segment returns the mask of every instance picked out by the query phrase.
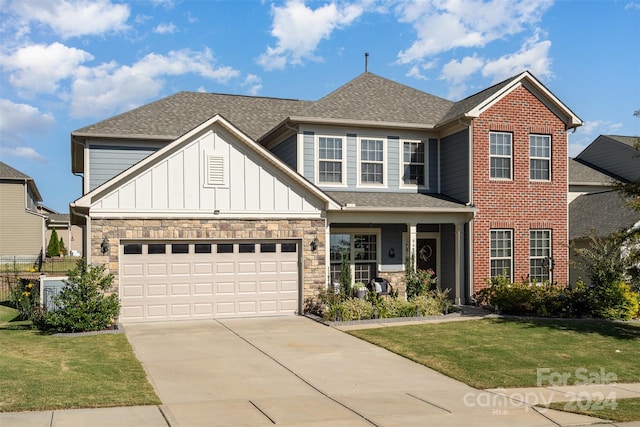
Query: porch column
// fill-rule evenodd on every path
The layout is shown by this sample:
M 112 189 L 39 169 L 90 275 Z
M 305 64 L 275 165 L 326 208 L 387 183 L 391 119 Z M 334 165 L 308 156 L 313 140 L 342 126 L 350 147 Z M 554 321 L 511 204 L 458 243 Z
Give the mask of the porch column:
M 464 224 L 454 223 L 455 229 L 455 304 L 460 305 L 465 303 L 464 296 L 462 274 L 462 267 L 464 264 L 464 237 L 463 228 Z
M 407 223 L 409 233 L 408 252 L 407 256 L 414 255 L 415 257 L 416 253 L 417 239 L 417 224 L 415 223 L 409 223 L 408 225 Z M 415 260 L 414 258 L 414 265 L 411 267 L 415 268 L 416 267 Z

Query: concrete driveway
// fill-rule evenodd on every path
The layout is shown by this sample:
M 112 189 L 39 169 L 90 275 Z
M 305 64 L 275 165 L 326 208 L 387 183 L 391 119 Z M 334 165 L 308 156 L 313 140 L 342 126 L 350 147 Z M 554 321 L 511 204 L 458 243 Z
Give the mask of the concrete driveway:
M 573 424 L 588 424 L 596 419 L 552 411 L 542 412 L 520 402 L 493 393 L 477 390 L 399 356 L 307 318 L 287 317 L 126 325 L 125 331 L 136 353 L 142 362 L 163 404 L 161 409 L 170 426 L 327 426 L 421 426 L 428 425 L 451 426 L 553 426 Z

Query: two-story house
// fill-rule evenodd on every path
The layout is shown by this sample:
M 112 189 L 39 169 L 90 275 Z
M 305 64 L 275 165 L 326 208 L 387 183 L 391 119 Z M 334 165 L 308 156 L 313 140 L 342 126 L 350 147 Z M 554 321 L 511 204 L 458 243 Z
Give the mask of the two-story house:
M 567 133 L 582 121 L 530 73 L 524 72 L 456 103 L 366 72 L 317 101 L 181 92 L 71 133 L 72 171 L 83 176 L 83 196 L 71 204 L 72 221 L 85 227 L 88 261 L 107 264 L 114 274 L 123 306 L 121 321 L 139 321 L 260 315 L 302 312 L 304 301 L 335 280 L 345 255 L 355 282 L 367 282 L 376 277 L 386 277 L 402 294 L 405 263 L 413 253 L 418 268 L 435 270 L 441 288 L 449 288 L 456 303 L 464 303 L 494 275 L 506 274 L 515 280 L 527 278 L 568 282 L 567 219 Z
M 45 247 L 45 232 L 46 228 L 45 221 L 47 216 L 38 210 L 38 203 L 43 200 L 35 182 L 32 178 L 3 162 L 0 162 L 0 256 L 8 263 L 15 261 L 21 263 L 36 262 Z
M 572 248 L 589 248 L 591 244 L 591 236 L 606 240 L 612 233 L 640 227 L 640 214 L 630 207 L 614 187 L 615 182 L 627 183 L 640 180 L 640 152 L 634 147 L 639 137 L 610 135 L 600 135 L 574 159 L 570 159 L 569 178 L 569 237 Z M 570 283 L 574 284 L 580 277 L 586 284 L 591 283 L 587 274 L 581 267 L 572 250 L 570 256 Z

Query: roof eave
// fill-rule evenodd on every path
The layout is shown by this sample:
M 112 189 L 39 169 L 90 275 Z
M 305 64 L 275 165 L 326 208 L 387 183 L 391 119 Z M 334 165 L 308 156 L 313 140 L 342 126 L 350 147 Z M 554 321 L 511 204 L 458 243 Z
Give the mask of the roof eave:
M 477 212 L 477 208 L 473 207 L 448 208 L 440 207 L 375 207 L 341 206 L 339 210 L 341 211 L 356 212 L 386 212 L 399 213 L 403 212 L 418 213 L 473 213 Z
M 287 119 L 292 123 L 309 123 L 334 125 L 359 126 L 368 127 L 391 128 L 400 128 L 422 130 L 433 130 L 436 124 L 420 123 L 396 122 L 348 119 L 322 118 L 316 117 L 292 116 Z

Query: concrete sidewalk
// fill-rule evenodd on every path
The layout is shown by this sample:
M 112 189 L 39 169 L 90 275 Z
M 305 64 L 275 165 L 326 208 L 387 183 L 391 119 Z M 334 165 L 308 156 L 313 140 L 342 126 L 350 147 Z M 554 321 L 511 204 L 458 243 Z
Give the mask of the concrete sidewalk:
M 614 388 L 554 388 L 477 390 L 383 349 L 303 317 L 269 318 L 131 325 L 125 328 L 128 337 L 145 368 L 163 404 L 158 406 L 50 411 L 19 413 L 0 413 L 0 427 L 29 426 L 43 427 L 80 426 L 140 426 L 144 427 L 189 426 L 208 427 L 231 426 L 389 426 L 509 426 L 554 427 L 568 425 L 588 425 L 607 421 L 531 406 L 543 402 L 574 398 L 582 393 L 616 393 L 617 398 L 640 397 L 640 384 L 608 385 Z M 614 425 L 639 427 L 640 423 L 618 423 Z

